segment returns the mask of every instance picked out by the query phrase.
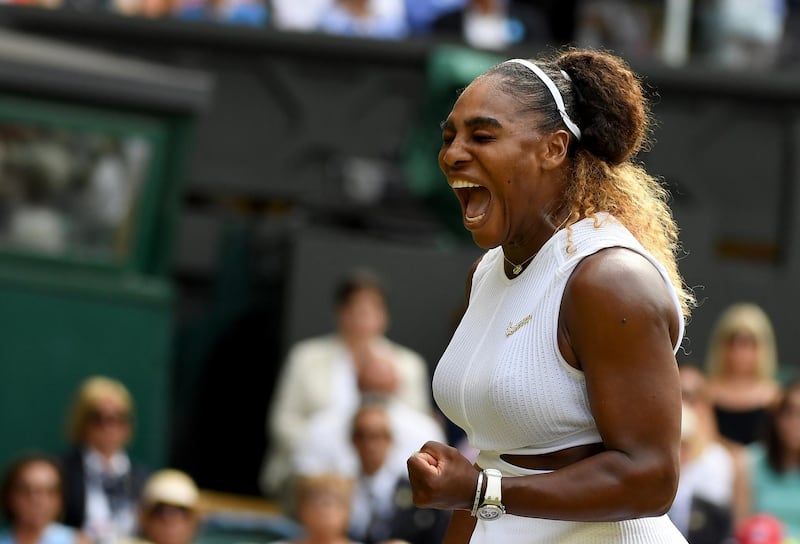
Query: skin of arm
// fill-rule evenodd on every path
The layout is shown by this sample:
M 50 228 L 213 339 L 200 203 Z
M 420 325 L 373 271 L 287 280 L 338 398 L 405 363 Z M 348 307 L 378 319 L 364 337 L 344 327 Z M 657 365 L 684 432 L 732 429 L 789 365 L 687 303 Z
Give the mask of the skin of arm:
M 578 266 L 569 281 L 563 298 L 559 323 L 559 345 L 566 361 L 584 372 L 591 408 L 606 451 L 547 474 L 503 478 L 503 501 L 508 513 L 523 516 L 582 521 L 611 521 L 664 514 L 669 508 L 677 488 L 679 464 L 680 405 L 681 401 L 678 370 L 673 351 L 679 328 L 678 312 L 659 273 L 645 258 L 629 250 L 612 247 L 585 258 Z M 467 510 L 471 509 L 476 483 L 476 470 L 456 451 L 442 444 L 428 443 L 408 461 L 417 506 Z

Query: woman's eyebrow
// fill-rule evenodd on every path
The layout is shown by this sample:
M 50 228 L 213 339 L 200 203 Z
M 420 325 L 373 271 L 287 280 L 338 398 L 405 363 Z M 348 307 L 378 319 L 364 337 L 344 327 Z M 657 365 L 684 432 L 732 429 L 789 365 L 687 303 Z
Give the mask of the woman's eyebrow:
M 493 117 L 477 116 L 467 119 L 464 123 L 468 128 L 483 127 L 481 126 L 489 127 L 502 128 L 500 121 Z M 440 127 L 442 130 L 454 128 L 454 124 L 450 119 L 440 122 Z

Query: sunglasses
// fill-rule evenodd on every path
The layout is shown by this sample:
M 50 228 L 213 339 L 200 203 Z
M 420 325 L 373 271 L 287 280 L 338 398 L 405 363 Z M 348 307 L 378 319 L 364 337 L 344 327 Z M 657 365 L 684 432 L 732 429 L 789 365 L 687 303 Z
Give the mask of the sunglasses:
M 173 517 L 179 517 L 187 519 L 193 516 L 193 510 L 187 507 L 160 502 L 158 502 L 151 507 L 148 512 L 150 516 L 154 518 L 165 519 Z
M 125 412 L 112 412 L 92 411 L 88 414 L 87 421 L 90 425 L 101 427 L 108 426 L 120 426 L 129 425 L 131 418 L 129 414 Z

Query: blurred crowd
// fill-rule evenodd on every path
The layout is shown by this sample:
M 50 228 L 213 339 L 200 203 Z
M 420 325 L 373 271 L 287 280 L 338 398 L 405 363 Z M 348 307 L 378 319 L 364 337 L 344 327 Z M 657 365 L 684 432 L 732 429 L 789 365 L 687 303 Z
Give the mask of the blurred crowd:
M 265 420 L 268 438 L 260 484 L 264 495 L 292 530 L 273 530 L 266 541 L 381 544 L 439 544 L 449 521 L 449 512 L 415 508 L 412 501 L 405 460 L 427 440 L 439 440 L 457 447 L 468 457 L 475 458 L 460 430 L 447 426 L 431 402 L 429 366 L 416 351 L 388 339 L 389 313 L 386 288 L 372 271 L 358 268 L 339 282 L 332 299 L 336 320 L 332 332 L 303 340 L 288 349 Z M 772 322 L 760 305 L 744 302 L 731 305 L 717 319 L 703 361 L 680 363 L 683 405 L 680 483 L 669 516 L 691 544 L 800 544 L 800 384 L 779 362 Z M 124 384 L 108 376 L 91 376 L 78 386 L 69 414 L 67 452 L 22 452 L 5 470 L 2 483 L 3 529 L 0 544 L 52 544 L 123 543 L 186 544 L 203 541 L 201 494 L 191 475 L 176 469 L 143 466 L 128 454 L 135 419 L 134 400 Z
M 496 50 L 523 44 L 541 47 L 573 43 L 580 46 L 604 47 L 624 56 L 654 58 L 673 65 L 699 60 L 735 68 L 763 68 L 794 61 L 797 53 L 798 0 L 370 0 L 145 0 L 2 0 L 3 3 L 91 11 L 104 11 L 129 16 L 215 22 L 296 32 L 314 32 L 392 40 L 429 36 L 449 37 L 476 48 Z

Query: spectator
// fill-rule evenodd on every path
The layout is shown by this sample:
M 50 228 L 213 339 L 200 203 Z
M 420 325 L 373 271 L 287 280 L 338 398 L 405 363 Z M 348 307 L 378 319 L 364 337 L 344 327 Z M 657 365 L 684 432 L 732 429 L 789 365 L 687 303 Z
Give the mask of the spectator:
M 189 544 L 194 541 L 197 531 L 199 518 L 198 507 L 199 491 L 194 481 L 186 473 L 172 469 L 164 469 L 153 474 L 147 481 L 142 492 L 139 521 L 141 536 L 150 544 Z
M 391 462 L 391 453 L 395 433 L 387 406 L 379 402 L 367 402 L 357 411 L 352 421 L 351 439 L 359 458 L 360 472 L 356 480 L 348 532 L 352 538 L 367 544 L 373 544 L 391 540 L 404 540 L 418 544 L 437 544 L 442 542 L 449 518 L 449 512 L 429 509 L 417 509 L 411 502 L 410 485 L 405 467 Z
M 414 34 L 425 34 L 429 32 L 435 20 L 441 16 L 448 13 L 463 9 L 466 4 L 466 0 L 405 0 L 405 9 L 410 31 Z
M 274 544 L 301 544 L 305 543 L 324 544 L 357 544 L 350 540 L 346 535 L 350 511 L 350 504 L 352 492 L 352 481 L 338 475 L 324 474 L 315 476 L 300 477 L 296 482 L 297 517 L 303 528 L 304 532 L 303 537 L 290 541 L 280 541 Z
M 611 49 L 618 54 L 633 58 L 649 57 L 657 54 L 660 45 L 656 39 L 661 33 L 659 18 L 653 15 L 664 8 L 651 0 L 579 0 L 576 11 L 575 42 L 582 47 Z M 656 4 L 657 11 L 652 4 Z
M 773 329 L 767 314 L 758 306 L 751 303 L 738 303 L 727 308 L 719 318 L 714 328 L 707 353 L 706 366 L 709 377 L 709 395 L 716 415 L 717 425 L 722 436 L 739 444 L 750 444 L 761 437 L 769 406 L 775 399 L 780 389 L 776 376 L 777 366 L 777 351 Z
M 323 15 L 333 4 L 335 0 L 304 0 L 301 2 L 297 0 L 271 0 L 271 20 L 276 28 L 280 30 L 289 31 L 308 32 L 317 30 Z
M 81 529 L 96 543 L 111 542 L 120 537 L 133 535 L 136 530 L 136 516 L 141 488 L 148 474 L 144 468 L 132 462 L 125 449 L 132 436 L 133 402 L 128 389 L 120 382 L 106 377 L 96 376 L 83 381 L 72 408 L 69 432 L 73 447 L 63 458 L 65 493 L 65 524 Z
M 752 507 L 752 514 L 768 514 L 780 520 L 785 528 L 787 538 L 800 540 L 800 381 L 787 387 L 769 413 L 766 430 L 766 439 L 762 442 L 749 445 Z
M 357 410 L 345 417 L 337 410 L 326 410 L 311 418 L 307 426 L 307 430 L 293 454 L 293 467 L 297 473 L 305 475 L 325 473 L 335 473 L 356 478 L 362 470 L 357 450 L 352 440 L 352 426 Z M 446 438 L 441 423 L 436 419 L 428 414 L 409 407 L 403 403 L 380 395 L 364 395 L 362 399 L 361 406 L 380 404 L 386 411 L 391 421 L 392 435 L 391 449 L 386 460 L 386 464 L 394 467 L 398 473 L 406 473 L 406 458 L 428 440 L 444 441 Z
M 681 442 L 681 466 L 679 484 L 675 499 L 669 511 L 669 517 L 687 539 L 689 544 L 722 544 L 732 535 L 733 517 L 732 509 L 735 474 L 736 474 L 734 459 L 730 452 L 718 442 L 707 439 L 702 431 L 698 416 L 690 404 L 684 401 L 682 415 Z
M 62 508 L 62 480 L 57 461 L 45 455 L 28 454 L 15 461 L 9 468 L 4 476 L 1 490 L 3 514 L 8 524 L 8 528 L 0 533 L 0 544 L 88 544 L 88 540 L 79 532 L 58 522 Z
M 433 25 L 434 31 L 441 35 L 459 35 L 469 46 L 481 49 L 500 50 L 514 44 L 524 43 L 541 45 L 549 42 L 550 36 L 547 19 L 538 9 L 526 3 L 503 0 L 468 0 L 463 10 L 450 12 L 438 18 Z
M 337 332 L 301 341 L 291 349 L 279 376 L 268 417 L 269 447 L 262 469 L 261 480 L 262 491 L 269 496 L 285 496 L 284 488 L 291 470 L 291 457 L 313 416 L 328 409 L 341 414 L 341 421 L 348 421 L 358 404 L 362 393 L 386 394 L 414 409 L 428 414 L 432 412 L 430 385 L 427 365 L 420 355 L 385 338 L 389 320 L 384 288 L 375 275 L 365 271 L 356 271 L 344 280 L 337 289 L 335 297 Z
M 705 2 L 701 11 L 698 31 L 705 45 L 706 53 L 710 61 L 728 68 L 747 69 L 766 69 L 775 65 L 780 54 L 788 8 L 786 0 L 717 0 L 713 2 Z
M 691 450 L 683 452 L 682 462 L 689 461 L 690 466 L 696 464 L 702 467 L 701 459 L 709 460 L 715 458 L 714 470 L 721 471 L 721 476 L 713 480 L 712 485 L 707 486 L 703 475 L 706 470 L 685 469 L 690 473 L 695 473 L 699 478 L 695 483 L 703 488 L 699 494 L 719 504 L 725 504 L 730 507 L 734 524 L 739 523 L 749 512 L 749 494 L 747 478 L 747 454 L 745 448 L 722 437 L 717 427 L 715 414 L 709 397 L 707 378 L 697 366 L 685 363 L 679 367 L 681 390 L 683 403 L 691 410 L 695 422 Z
M 322 15 L 320 22 L 319 29 L 326 33 L 351 36 L 385 39 L 398 39 L 406 37 L 408 33 L 408 26 L 405 15 L 405 8 L 403 0 L 336 0 L 332 6 Z

